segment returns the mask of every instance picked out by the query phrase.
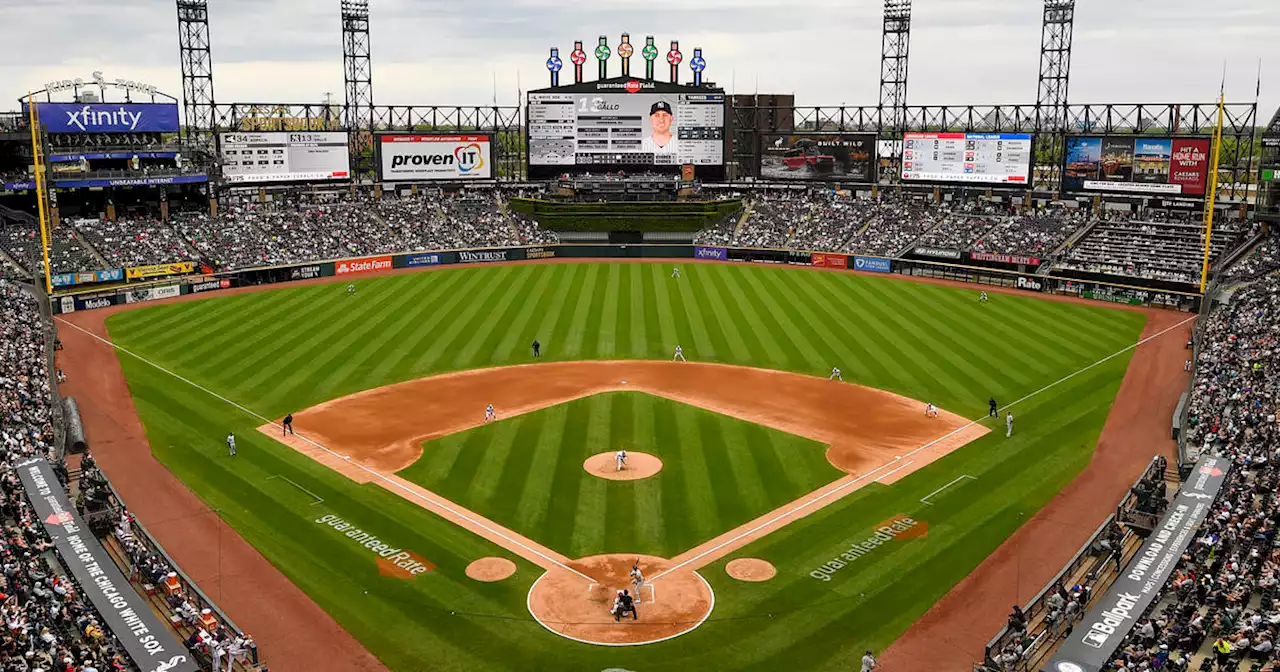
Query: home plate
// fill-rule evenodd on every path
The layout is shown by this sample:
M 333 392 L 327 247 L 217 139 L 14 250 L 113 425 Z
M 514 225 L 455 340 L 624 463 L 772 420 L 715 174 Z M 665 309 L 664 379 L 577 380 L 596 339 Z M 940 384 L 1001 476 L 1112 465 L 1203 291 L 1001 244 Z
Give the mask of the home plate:
M 626 380 L 622 380 L 621 383 L 622 384 L 624 385 L 628 383 L 628 381 Z

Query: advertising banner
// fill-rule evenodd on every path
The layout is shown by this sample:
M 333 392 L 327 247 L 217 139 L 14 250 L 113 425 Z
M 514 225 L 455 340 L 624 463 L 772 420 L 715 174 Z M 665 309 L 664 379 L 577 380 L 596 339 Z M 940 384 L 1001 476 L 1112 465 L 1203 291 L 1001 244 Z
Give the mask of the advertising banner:
M 393 268 L 392 256 L 373 257 L 335 262 L 335 275 L 339 276 L 389 270 Z
M 526 249 L 525 254 L 526 259 L 530 260 L 555 258 L 557 255 L 557 248 L 551 247 L 531 247 Z
M 493 164 L 491 156 L 491 137 L 487 135 L 461 135 L 383 134 L 377 136 L 379 180 L 384 182 L 481 180 L 493 178 Z
M 517 258 L 511 255 L 512 250 L 505 250 L 458 251 L 458 263 L 484 263 L 506 261 Z
M 834 180 L 869 183 L 877 180 L 877 141 L 875 133 L 853 134 L 762 135 L 760 177 L 764 179 L 785 180 Z
M 179 116 L 177 104 L 62 103 L 37 103 L 41 123 L 50 134 L 179 132 Z M 23 104 L 23 113 L 25 118 L 28 106 Z
M 1193 540 L 1196 532 L 1208 513 L 1224 482 L 1231 465 L 1227 459 L 1203 456 L 1177 494 L 1158 525 L 1121 575 L 1075 628 L 1044 670 L 1048 672 L 1097 672 L 1105 666 L 1112 654 L 1163 589 L 1183 553 Z
M 71 503 L 50 465 L 44 459 L 30 459 L 14 465 L 38 519 L 52 539 L 63 564 L 73 575 L 80 589 L 104 620 L 103 624 L 120 644 L 142 672 L 198 672 L 199 668 L 181 642 L 155 614 L 144 597 L 137 592 L 87 527 Z
M 955 249 L 941 248 L 925 246 L 918 246 L 913 249 L 913 254 L 919 256 L 955 260 L 961 259 L 961 251 Z
M 62 297 L 59 302 L 60 304 L 60 310 L 59 312 L 63 314 L 75 312 L 76 308 L 74 297 Z
M 89 310 L 103 308 L 116 305 L 119 299 L 114 293 L 103 295 L 94 295 L 86 297 L 74 297 L 74 302 L 75 310 Z
M 124 295 L 126 303 L 138 303 L 176 297 L 181 295 L 181 285 L 165 285 L 167 286 L 156 287 L 132 291 L 128 292 Z
M 130 279 L 136 279 L 174 275 L 191 274 L 194 270 L 194 262 L 178 262 L 167 264 L 157 264 L 144 266 L 130 267 L 126 269 L 126 276 Z
M 890 259 L 869 257 L 856 256 L 854 259 L 854 270 L 870 272 L 885 273 L 892 273 L 892 263 Z
M 1016 255 L 998 254 L 979 252 L 970 252 L 969 256 L 972 261 L 980 261 L 1001 263 L 1017 265 L 1039 266 L 1042 262 L 1041 258 Z
M 331 273 L 325 274 L 325 264 L 314 264 L 312 265 L 302 266 L 289 269 L 289 280 L 301 280 L 318 278 L 333 274 Z
M 816 267 L 835 268 L 839 268 L 843 269 L 848 267 L 848 256 L 839 254 L 813 253 L 810 260 L 811 265 Z
M 1063 189 L 1068 192 L 1090 191 L 1181 196 L 1203 196 L 1206 190 L 1211 140 L 1200 138 L 1136 137 L 1127 136 L 1113 137 L 1076 136 L 1067 138 L 1064 156 Z
M 1021 290 L 1039 292 L 1045 291 L 1046 283 L 1045 279 L 1023 276 L 1017 276 L 1015 287 Z
M 440 265 L 443 259 L 439 253 L 421 253 L 404 256 L 404 267 L 415 267 Z
M 696 246 L 694 256 L 698 259 L 728 260 L 728 250 L 725 248 Z
M 227 289 L 231 287 L 232 283 L 230 279 L 216 279 L 189 285 L 189 289 L 190 293 L 199 293 Z
M 73 286 L 83 284 L 91 284 L 103 282 L 116 282 L 124 280 L 124 269 L 108 269 L 91 272 L 57 274 L 50 277 L 54 287 Z

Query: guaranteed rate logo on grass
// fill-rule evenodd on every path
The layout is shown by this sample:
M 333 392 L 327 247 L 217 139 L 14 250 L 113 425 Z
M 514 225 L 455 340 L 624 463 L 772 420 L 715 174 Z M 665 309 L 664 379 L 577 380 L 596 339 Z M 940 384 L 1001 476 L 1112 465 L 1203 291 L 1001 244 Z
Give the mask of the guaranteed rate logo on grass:
M 927 522 L 917 520 L 900 514 L 876 526 L 873 536 L 852 542 L 847 549 L 819 568 L 810 572 L 810 576 L 821 581 L 830 581 L 836 572 L 879 549 L 882 545 L 898 540 L 905 540 L 923 538 L 927 535 L 928 526 Z
M 388 577 L 409 580 L 434 569 L 435 565 L 413 551 L 392 546 L 373 535 L 356 527 L 332 513 L 313 521 L 318 524 L 328 525 L 352 541 L 376 556 L 379 573 Z

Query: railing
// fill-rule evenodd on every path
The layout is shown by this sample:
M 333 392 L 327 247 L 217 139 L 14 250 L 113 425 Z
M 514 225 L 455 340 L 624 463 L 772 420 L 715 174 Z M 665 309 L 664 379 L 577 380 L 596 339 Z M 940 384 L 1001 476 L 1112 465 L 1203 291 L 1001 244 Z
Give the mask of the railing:
M 1192 375 L 1186 389 L 1187 403 L 1182 406 L 1177 443 L 1178 472 L 1182 479 L 1187 479 L 1194 464 L 1199 459 L 1198 450 L 1194 456 L 1189 448 L 1187 439 L 1191 407 L 1194 396 L 1195 374 L 1199 364 L 1199 355 L 1203 346 L 1203 338 L 1214 303 L 1221 288 L 1220 283 L 1216 280 L 1208 285 L 1199 309 L 1199 316 L 1192 330 L 1191 347 Z
M 1138 508 L 1141 502 L 1141 498 L 1137 491 L 1144 481 L 1164 484 L 1167 461 L 1163 456 L 1155 456 L 1142 475 L 1118 505 L 1115 517 L 1117 522 L 1125 524 L 1132 524 L 1148 530 L 1154 529 L 1164 510 L 1163 506 L 1157 511 L 1143 511 Z M 1162 500 L 1167 503 L 1167 499 Z

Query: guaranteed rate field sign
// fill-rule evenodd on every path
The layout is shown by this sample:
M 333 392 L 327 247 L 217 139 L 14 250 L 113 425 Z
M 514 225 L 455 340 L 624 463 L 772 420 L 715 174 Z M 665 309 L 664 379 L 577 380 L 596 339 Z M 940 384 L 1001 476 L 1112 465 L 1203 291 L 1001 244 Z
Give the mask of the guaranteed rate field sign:
M 378 163 L 380 180 L 387 182 L 480 180 L 492 179 L 491 136 L 483 134 L 458 135 L 386 134 L 378 136 Z

